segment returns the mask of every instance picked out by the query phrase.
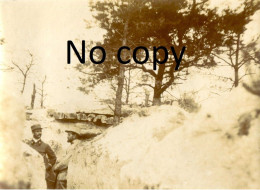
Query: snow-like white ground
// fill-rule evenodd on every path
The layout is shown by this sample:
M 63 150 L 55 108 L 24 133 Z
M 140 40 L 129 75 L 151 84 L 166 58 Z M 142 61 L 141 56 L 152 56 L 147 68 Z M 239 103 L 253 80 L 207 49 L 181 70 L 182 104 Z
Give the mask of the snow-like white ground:
M 260 98 L 251 94 L 240 87 L 232 91 L 216 98 L 209 99 L 202 104 L 201 110 L 197 113 L 188 113 L 175 104 L 171 106 L 165 106 L 137 109 L 135 114 L 125 119 L 119 126 L 110 128 L 92 141 L 83 142 L 75 152 L 69 165 L 68 178 L 68 188 L 75 188 L 198 188 L 260 188 L 260 116 L 259 112 L 260 104 Z M 12 184 L 18 184 L 21 179 L 26 183 L 30 183 L 33 188 L 45 188 L 44 172 L 43 163 L 38 154 L 29 147 L 21 143 L 21 139 L 27 139 L 31 137 L 30 126 L 34 123 L 40 123 L 44 127 L 42 139 L 51 145 L 57 155 L 58 159 L 62 157 L 66 149 L 69 145 L 66 141 L 66 135 L 64 131 L 68 126 L 57 122 L 52 118 L 47 116 L 48 110 L 33 110 L 32 120 L 25 122 L 23 107 L 17 99 L 2 92 L 1 101 L 1 157 L 0 180 Z
M 43 159 L 41 155 L 26 144 L 21 142 L 23 135 L 24 131 L 25 113 L 24 107 L 22 102 L 14 96 L 1 89 L 0 102 L 0 166 L 0 187 L 5 189 L 10 188 L 14 189 L 25 188 L 34 188 L 32 189 L 41 188 L 46 188 L 45 175 L 45 167 Z
M 182 188 L 260 188 L 260 117 L 259 112 L 260 102 L 258 97 L 250 94 L 242 88 L 237 88 L 227 95 L 212 100 L 203 105 L 200 112 L 191 114 L 186 112 L 175 105 L 171 106 L 154 107 L 149 110 L 149 117 L 142 117 L 135 115 L 126 119 L 123 123 L 116 127 L 108 129 L 104 135 L 91 142 L 86 142 L 82 143 L 81 148 L 76 151 L 72 160 L 69 166 L 68 183 L 68 188 Z M 246 133 L 246 126 L 249 126 L 247 136 Z

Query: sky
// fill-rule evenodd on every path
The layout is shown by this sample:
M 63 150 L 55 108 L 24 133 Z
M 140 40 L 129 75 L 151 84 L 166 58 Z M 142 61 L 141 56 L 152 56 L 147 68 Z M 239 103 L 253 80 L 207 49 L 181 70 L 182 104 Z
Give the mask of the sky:
M 5 44 L 0 47 L 0 63 L 7 65 L 13 61 L 21 65 L 29 61 L 28 50 L 33 54 L 36 65 L 33 67 L 32 72 L 25 87 L 24 100 L 27 105 L 29 104 L 32 91 L 32 87 L 34 82 L 38 87 L 45 74 L 47 78 L 46 90 L 48 94 L 46 101 L 47 105 L 51 106 L 68 104 L 69 105 L 81 105 L 83 101 L 91 102 L 95 101 L 95 96 L 87 96 L 75 89 L 79 86 L 78 74 L 73 67 L 76 63 L 67 66 L 67 40 L 73 40 L 77 39 L 89 41 L 89 40 L 100 41 L 105 32 L 99 28 L 92 17 L 89 9 L 87 0 L 2 0 L 0 3 L 0 37 L 5 39 Z M 14 95 L 18 95 L 22 85 L 17 81 L 21 80 L 20 72 L 1 72 L 1 86 L 6 86 Z M 238 1 L 233 0 L 212 0 L 212 6 L 218 6 L 225 7 L 229 5 L 235 7 Z M 250 35 L 254 34 L 260 26 L 260 13 L 254 17 L 254 21 L 249 27 Z M 199 83 L 196 80 L 203 80 L 203 77 L 189 82 L 186 87 L 186 90 Z M 94 27 L 90 29 L 86 29 L 86 24 L 84 20 L 92 23 Z M 39 107 L 39 95 L 36 100 Z M 202 88 L 203 83 L 196 88 Z
M 32 90 L 32 83 L 42 79 L 45 74 L 47 75 L 48 89 L 48 97 L 46 100 L 50 105 L 64 103 L 64 101 L 71 101 L 76 95 L 82 98 L 84 95 L 76 90 L 77 86 L 77 74 L 73 68 L 73 65 L 67 65 L 67 40 L 74 40 L 77 38 L 83 40 L 101 40 L 104 32 L 96 27 L 89 30 L 85 29 L 85 25 L 84 18 L 88 21 L 92 19 L 88 6 L 88 2 L 80 0 L 73 1 L 71 0 L 27 0 L 13 1 L 9 1 L 1 1 L 1 36 L 4 36 L 6 43 L 3 45 L 1 53 L 1 63 L 8 65 L 12 61 L 22 65 L 22 62 L 29 62 L 29 57 L 28 50 L 33 54 L 36 65 L 33 69 L 25 90 L 25 97 L 30 97 Z M 19 77 L 19 73 L 9 73 L 2 74 L 6 76 L 4 82 L 12 85 L 14 91 L 20 90 L 22 84 L 17 84 Z M 30 99 L 26 98 L 27 104 Z M 65 100 L 60 102 L 59 100 Z

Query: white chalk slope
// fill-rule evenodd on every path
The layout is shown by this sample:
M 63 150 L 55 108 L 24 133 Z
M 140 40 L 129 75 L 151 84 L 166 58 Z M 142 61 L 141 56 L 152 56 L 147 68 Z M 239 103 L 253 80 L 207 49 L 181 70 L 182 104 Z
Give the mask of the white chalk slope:
M 117 127 L 108 129 L 102 137 L 97 137 L 93 142 L 82 142 L 80 149 L 76 150 L 69 166 L 68 177 L 68 188 L 189 188 L 260 188 L 260 115 L 259 111 L 260 105 L 260 99 L 256 96 L 250 94 L 240 87 L 234 90 L 229 94 L 218 98 L 207 101 L 202 107 L 199 113 L 193 114 L 188 113 L 178 107 L 177 105 L 156 107 L 149 109 L 149 116 L 140 118 L 137 114 L 127 119 Z
M 25 112 L 23 104 L 17 97 L 11 94 L 5 90 L 2 90 L 0 97 L 0 163 L 0 188 L 10 188 L 14 189 L 25 188 L 46 188 L 45 175 L 45 168 L 43 158 L 38 152 L 34 150 L 26 144 L 22 143 L 22 139 L 25 121 Z

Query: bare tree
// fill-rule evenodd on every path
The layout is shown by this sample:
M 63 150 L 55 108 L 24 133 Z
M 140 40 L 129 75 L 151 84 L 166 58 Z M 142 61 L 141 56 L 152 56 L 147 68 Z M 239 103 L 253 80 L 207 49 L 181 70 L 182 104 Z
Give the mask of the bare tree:
M 34 67 L 34 59 L 33 54 L 29 51 L 30 58 L 30 62 L 24 66 L 26 67 L 24 68 L 20 65 L 19 65 L 13 61 L 12 60 L 12 64 L 14 67 L 15 68 L 20 72 L 23 78 L 22 85 L 21 94 L 23 94 L 25 87 L 27 79 L 30 73 L 30 71 L 32 67 L 33 65 Z
M 33 91 L 31 97 L 31 109 L 35 108 L 34 107 L 35 98 L 36 94 L 36 86 L 34 82 L 33 87 Z
M 41 108 L 45 107 L 44 106 L 44 100 L 46 99 L 47 95 L 47 93 L 45 93 L 45 88 L 44 87 L 47 77 L 45 74 L 43 81 L 42 79 L 41 83 L 41 87 L 37 89 L 39 90 L 37 92 L 40 96 L 40 98 Z

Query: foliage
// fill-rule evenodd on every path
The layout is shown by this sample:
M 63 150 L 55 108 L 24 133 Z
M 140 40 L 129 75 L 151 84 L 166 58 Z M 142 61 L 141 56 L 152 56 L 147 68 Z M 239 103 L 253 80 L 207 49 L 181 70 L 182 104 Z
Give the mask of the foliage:
M 252 62 L 259 63 L 259 51 L 256 47 L 257 45 L 256 41 L 260 38 L 253 39 L 251 43 L 247 44 L 244 41 L 244 32 L 245 34 L 247 24 L 251 22 L 251 18 L 255 13 L 256 11 L 260 9 L 260 2 L 255 0 L 245 0 L 237 9 L 233 10 L 228 8 L 223 11 L 222 24 L 220 30 L 223 30 L 223 44 L 214 52 L 212 54 L 225 65 L 229 66 L 233 69 L 234 73 L 234 78 L 232 78 L 233 86 L 237 87 L 241 79 L 245 76 L 252 73 L 246 73 L 239 77 L 239 71 L 241 67 Z
M 201 107 L 199 103 L 196 101 L 194 97 L 195 97 L 195 93 L 191 92 L 193 93 L 184 93 L 182 97 L 179 100 L 178 98 L 178 103 L 180 107 L 189 112 L 195 112 L 199 111 L 200 107 Z
M 124 66 L 142 70 L 144 74 L 150 75 L 153 81 L 154 85 L 142 83 L 144 85 L 151 87 L 154 91 L 154 98 L 160 103 L 161 94 L 170 86 L 178 83 L 178 80 L 183 80 L 188 73 L 187 69 L 192 66 L 204 67 L 215 66 L 214 61 L 210 55 L 211 51 L 217 47 L 222 43 L 222 35 L 219 29 L 220 28 L 221 20 L 215 9 L 210 9 L 207 5 L 207 1 L 198 1 L 194 0 L 193 2 L 180 0 L 166 1 L 136 0 L 122 0 L 118 1 L 100 1 L 90 4 L 91 9 L 100 27 L 106 31 L 103 42 L 99 43 L 107 52 L 106 60 L 103 64 L 92 66 L 92 81 L 88 81 L 85 77 L 81 79 L 83 86 L 79 90 L 86 90 L 85 86 L 88 82 L 100 82 L 103 80 L 108 80 L 119 75 L 119 68 L 120 64 L 117 61 L 117 51 L 122 45 L 122 41 L 126 36 L 126 44 L 132 50 L 136 47 L 141 45 L 147 47 L 150 51 L 154 47 L 163 46 L 168 48 L 169 58 L 166 64 L 157 64 L 158 72 L 151 71 L 148 64 L 152 62 L 151 58 L 145 65 L 130 64 Z M 185 45 L 187 48 L 178 71 L 175 71 L 175 64 L 173 55 L 170 52 L 169 46 L 173 46 L 178 54 Z M 77 70 L 82 71 L 87 68 L 91 71 L 88 63 Z M 164 53 L 160 50 L 157 56 L 162 61 Z M 138 59 L 142 59 L 144 55 L 141 50 L 138 55 Z M 126 33 L 123 30 L 127 21 L 129 26 Z M 99 58 L 103 55 L 97 51 L 95 56 Z M 131 57 L 131 54 L 127 54 L 126 57 Z

